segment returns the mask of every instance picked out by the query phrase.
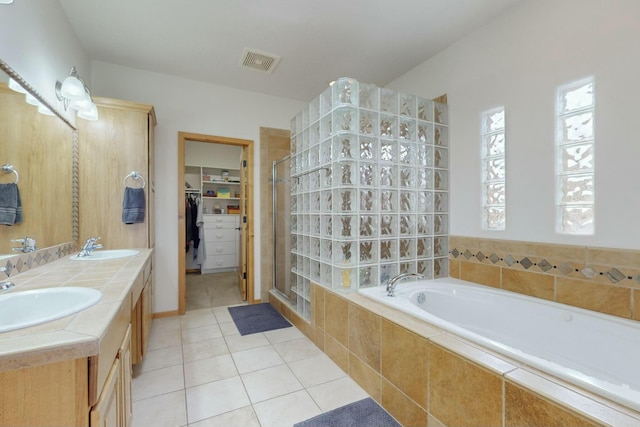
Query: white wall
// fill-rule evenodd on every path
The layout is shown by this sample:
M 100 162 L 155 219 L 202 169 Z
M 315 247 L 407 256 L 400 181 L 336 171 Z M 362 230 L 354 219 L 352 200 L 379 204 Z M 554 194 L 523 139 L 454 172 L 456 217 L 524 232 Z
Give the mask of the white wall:
M 305 103 L 289 99 L 281 98 L 144 71 L 101 62 L 92 62 L 92 90 L 95 95 L 150 104 L 154 105 L 158 121 L 155 131 L 156 223 L 156 275 L 155 312 L 177 311 L 178 279 L 178 269 L 177 250 L 178 246 L 177 209 L 178 204 L 177 149 L 177 136 L 180 131 L 254 140 L 255 234 L 255 295 L 260 295 L 260 228 L 261 196 L 259 192 L 259 135 L 261 126 L 276 128 L 289 129 L 291 118 L 304 108 Z
M 239 169 L 242 152 L 242 148 L 238 146 L 216 144 L 194 141 L 185 141 L 185 165 L 193 166 L 197 166 L 226 169 Z M 238 177 L 238 172 L 234 174 Z
M 636 0 L 537 0 L 522 2 L 489 24 L 389 84 L 394 89 L 432 98 L 447 93 L 450 107 L 451 234 L 502 239 L 640 249 L 640 143 L 637 129 L 640 94 L 640 3 Z M 569 236 L 555 233 L 554 180 L 554 105 L 556 86 L 589 75 L 595 76 L 596 104 L 595 133 L 596 143 L 596 230 L 594 236 Z M 479 140 L 480 112 L 499 105 L 505 105 L 507 121 L 507 228 L 505 232 L 490 232 L 481 230 Z
M 63 108 L 55 96 L 55 80 L 62 81 L 69 73 L 74 64 L 85 81 L 90 87 L 90 62 L 58 1 L 44 0 L 19 0 L 9 5 L 0 4 L 0 58 L 6 62 L 52 105 L 62 112 Z M 64 115 L 74 124 L 75 117 L 70 110 Z

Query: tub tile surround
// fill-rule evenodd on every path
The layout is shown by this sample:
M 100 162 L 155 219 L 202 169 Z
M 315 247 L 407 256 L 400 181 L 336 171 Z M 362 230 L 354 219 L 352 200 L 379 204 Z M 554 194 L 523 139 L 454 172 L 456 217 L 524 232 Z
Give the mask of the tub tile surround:
M 449 236 L 450 256 L 450 276 L 477 283 L 583 308 L 632 320 L 640 320 L 640 251 L 500 240 L 454 236 Z
M 303 333 L 315 341 L 322 341 L 324 352 L 373 398 L 404 426 L 521 426 L 525 425 L 572 426 L 640 426 L 640 413 L 617 404 L 587 391 L 442 331 L 409 315 L 390 308 L 353 292 L 340 292 L 312 283 L 313 310 L 310 324 L 305 321 L 274 293 L 270 293 L 270 303 L 294 323 L 306 323 Z

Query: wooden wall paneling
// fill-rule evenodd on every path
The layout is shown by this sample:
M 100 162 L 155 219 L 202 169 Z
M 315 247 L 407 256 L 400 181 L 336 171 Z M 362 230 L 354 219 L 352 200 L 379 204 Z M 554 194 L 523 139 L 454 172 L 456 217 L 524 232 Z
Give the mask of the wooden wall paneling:
M 155 120 L 152 106 L 102 98 L 94 98 L 99 110 L 99 119 L 95 121 L 78 120 L 79 143 L 79 205 L 80 216 L 79 233 L 80 245 L 89 237 L 100 236 L 104 249 L 122 248 L 148 247 L 152 241 L 151 235 L 153 228 L 153 177 L 150 173 L 150 160 L 149 151 L 152 146 L 152 131 Z M 124 189 L 124 178 L 133 171 L 140 172 L 145 180 L 146 212 L 145 222 L 136 224 L 123 224 L 122 219 L 122 205 Z M 143 182 L 130 178 L 125 182 L 132 187 L 139 187 Z

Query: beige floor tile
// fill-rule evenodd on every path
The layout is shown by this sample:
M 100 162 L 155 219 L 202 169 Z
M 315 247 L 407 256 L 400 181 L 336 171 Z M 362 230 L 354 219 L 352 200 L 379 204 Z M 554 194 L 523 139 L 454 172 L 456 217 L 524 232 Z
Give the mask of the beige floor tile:
M 273 367 L 251 372 L 241 375 L 244 384 L 250 399 L 253 404 L 262 401 L 303 389 L 303 387 L 289 368 L 285 364 Z
M 188 422 L 192 423 L 199 421 L 237 409 L 244 407 L 250 404 L 249 398 L 246 393 L 240 377 L 236 376 L 231 378 L 209 383 L 186 389 L 187 414 Z
M 181 329 L 167 329 L 156 327 L 156 324 L 154 320 L 149 337 L 149 342 L 146 350 L 152 350 L 178 346 L 182 344 Z
M 237 335 L 241 334 L 240 333 L 236 326 L 234 322 L 230 321 L 232 322 L 228 322 L 220 323 L 219 325 L 222 331 L 223 335 L 224 336 Z
M 328 382 L 306 389 L 323 412 L 326 412 L 340 407 L 369 397 L 367 393 L 349 377 L 345 377 Z
M 184 364 L 185 387 L 191 387 L 198 385 L 220 380 L 238 375 L 234 362 L 230 355 L 224 355 L 218 356 L 211 358 L 198 360 Z
M 301 338 L 274 344 L 273 346 L 287 363 L 316 356 L 323 353 L 312 341 L 305 337 Z
M 252 406 L 246 406 L 246 407 L 238 409 L 210 418 L 194 423 L 189 424 L 189 427 L 231 427 L 235 426 L 248 427 L 261 427 Z
M 219 323 L 232 322 L 233 320 L 229 312 L 227 307 L 214 307 L 213 310 L 215 316 L 218 322 Z
M 146 352 L 142 361 L 133 368 L 139 373 L 147 372 L 153 370 L 178 365 L 182 365 L 183 361 L 182 352 L 182 346 L 177 346 L 154 350 L 150 350 Z
M 226 342 L 223 337 L 213 339 L 200 341 L 193 343 L 183 344 L 182 348 L 184 363 L 192 362 L 196 360 L 205 359 L 230 353 L 227 347 Z
M 186 425 L 187 421 L 185 402 L 185 391 L 181 390 L 175 392 L 164 394 L 146 399 L 137 401 L 133 403 L 133 410 L 132 427 L 164 426 L 169 427 L 178 427 Z
M 196 327 L 207 326 L 217 324 L 217 320 L 211 309 L 204 309 L 186 313 L 186 314 L 180 318 L 181 322 L 181 326 L 182 330 Z
M 179 390 L 184 389 L 184 384 L 183 365 L 169 367 L 153 370 L 148 372 L 142 373 L 133 378 L 132 385 L 132 396 L 134 401 L 143 399 Z
M 325 354 L 322 353 L 314 357 L 293 362 L 289 364 L 290 368 L 303 385 L 308 388 L 326 382 L 347 376 L 347 374 Z
M 159 331 L 163 333 L 170 330 L 181 330 L 181 321 L 179 316 L 174 317 L 169 317 L 154 319 L 152 323 L 152 331 L 155 330 Z
M 192 343 L 205 340 L 221 337 L 222 333 L 218 325 L 214 324 L 215 325 L 204 326 L 188 329 L 184 329 L 182 332 L 182 343 Z
M 228 347 L 231 353 L 245 350 L 258 347 L 267 346 L 269 345 L 269 342 L 266 338 L 262 333 L 255 333 L 257 334 L 245 335 L 247 336 L 235 335 L 225 337 Z
M 274 348 L 270 346 L 265 346 L 246 350 L 238 352 L 232 354 L 233 359 L 240 374 L 284 364 L 284 362 L 280 356 Z
M 321 413 L 320 409 L 306 391 L 302 390 L 255 404 L 254 408 L 262 427 L 290 427 L 299 422 L 313 417 Z
M 304 338 L 305 336 L 300 330 L 294 327 L 288 327 L 265 332 L 263 333 L 268 340 L 272 344 L 279 343 L 295 339 Z

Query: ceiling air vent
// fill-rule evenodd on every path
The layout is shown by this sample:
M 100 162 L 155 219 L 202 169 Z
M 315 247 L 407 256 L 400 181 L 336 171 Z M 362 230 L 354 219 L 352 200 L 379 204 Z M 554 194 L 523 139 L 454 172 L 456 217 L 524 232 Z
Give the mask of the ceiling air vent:
M 272 73 L 277 66 L 282 57 L 279 56 L 245 48 L 241 61 L 241 66 L 251 69 L 267 73 Z

